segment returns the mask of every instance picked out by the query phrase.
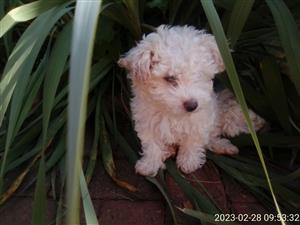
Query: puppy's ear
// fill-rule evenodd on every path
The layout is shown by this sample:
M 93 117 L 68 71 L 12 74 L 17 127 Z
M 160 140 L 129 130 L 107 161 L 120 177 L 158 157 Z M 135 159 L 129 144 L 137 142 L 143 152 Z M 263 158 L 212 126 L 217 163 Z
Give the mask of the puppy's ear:
M 127 53 L 125 57 L 121 57 L 118 62 L 118 65 L 123 68 L 125 68 L 128 72 L 131 79 L 134 79 L 145 80 L 151 75 L 151 71 L 153 64 L 152 60 L 154 53 L 150 50 L 142 50 L 136 47 L 131 50 Z
M 212 63 L 213 69 L 215 73 L 219 73 L 224 71 L 225 70 L 225 66 L 224 65 L 223 60 L 216 42 L 214 36 L 210 35 L 211 34 L 206 34 L 204 39 L 203 41 L 203 45 L 207 47 L 209 52 L 211 53 L 213 62 Z

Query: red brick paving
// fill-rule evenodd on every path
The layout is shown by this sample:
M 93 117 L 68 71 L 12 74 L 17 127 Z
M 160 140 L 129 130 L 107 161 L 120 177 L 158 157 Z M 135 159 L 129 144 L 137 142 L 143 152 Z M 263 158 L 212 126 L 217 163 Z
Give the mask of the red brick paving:
M 107 175 L 102 166 L 101 166 L 99 162 L 95 170 L 93 178 L 89 186 L 90 193 L 93 198 L 98 199 L 110 200 L 117 199 L 122 200 L 120 199 L 150 200 L 161 200 L 162 198 L 159 192 L 151 185 L 141 176 L 136 175 L 134 171 L 133 166 L 129 164 L 129 162 L 125 160 L 119 160 L 116 162 L 117 176 L 123 181 L 125 181 L 132 185 L 136 187 L 138 191 L 134 193 L 128 191 L 116 185 L 114 181 Z
M 225 188 L 222 181 L 218 170 L 212 162 L 208 162 L 199 170 L 192 174 L 186 175 L 185 174 L 185 178 L 201 193 L 206 195 L 206 192 L 201 188 L 199 183 L 201 183 L 204 187 L 210 194 L 210 196 L 214 201 L 216 205 L 219 209 L 223 210 L 224 213 L 228 212 L 228 203 L 225 191 Z M 180 188 L 175 182 L 171 176 L 167 176 L 167 182 L 168 190 L 176 203 L 182 207 L 183 206 L 187 207 L 193 204 L 188 201 L 188 200 Z
M 95 203 L 96 211 L 99 216 L 101 225 L 164 225 L 164 221 L 165 209 L 164 205 L 159 201 L 140 201 L 118 200 L 107 200 L 109 201 L 99 202 L 100 205 L 97 208 L 97 201 L 93 203 Z
M 142 177 L 135 174 L 132 166 L 125 159 L 118 159 L 116 163 L 119 178 L 135 186 L 139 190 L 134 194 L 117 186 L 105 172 L 99 160 L 89 187 L 97 215 L 98 215 L 101 225 L 172 225 L 173 223 L 168 209 L 158 190 Z M 202 193 L 204 193 L 195 180 L 199 180 L 208 191 L 218 207 L 222 209 L 227 213 L 260 213 L 267 212 L 258 202 L 255 198 L 239 185 L 228 182 L 224 183 L 218 170 L 212 163 L 207 163 L 203 168 L 192 175 L 185 176 L 194 186 L 198 190 Z M 0 208 L 0 225 L 23 225 L 30 224 L 31 218 L 32 190 L 15 197 L 2 208 Z M 173 200 L 177 206 L 184 207 L 191 207 L 192 205 L 178 187 L 171 177 L 167 175 L 167 188 Z M 49 199 L 48 216 L 50 222 L 53 218 L 55 210 L 55 202 Z M 189 222 L 183 222 L 179 224 L 199 224 L 193 220 L 188 219 Z M 256 223 L 262 225 L 267 223 Z
M 14 197 L 0 209 L 0 225 L 24 225 L 31 224 L 32 203 L 33 201 L 32 197 Z M 47 217 L 49 222 L 53 220 L 55 213 L 56 204 L 53 200 L 49 199 L 47 202 L 47 210 L 48 208 Z

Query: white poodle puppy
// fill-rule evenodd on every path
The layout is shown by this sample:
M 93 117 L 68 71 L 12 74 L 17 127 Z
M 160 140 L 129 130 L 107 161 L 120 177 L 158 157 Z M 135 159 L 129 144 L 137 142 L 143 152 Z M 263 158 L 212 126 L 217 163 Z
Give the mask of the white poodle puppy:
M 118 62 L 120 66 L 127 69 L 128 75 L 132 82 L 133 96 L 131 106 L 135 128 L 142 145 L 142 156 L 135 165 L 137 173 L 147 176 L 155 176 L 160 168 L 164 168 L 164 161 L 178 150 L 177 155 L 177 166 L 185 173 L 190 173 L 201 167 L 206 162 L 206 148 L 214 152 L 222 154 L 236 154 L 239 150 L 226 139 L 220 136 L 234 136 L 242 132 L 248 132 L 241 110 L 233 95 L 227 90 L 216 94 L 213 89 L 213 79 L 216 73 L 222 72 L 224 68 L 223 62 L 213 36 L 190 26 L 179 26 L 171 27 L 163 25 L 158 27 L 157 31 L 144 36 L 142 40 L 123 57 Z M 265 121 L 251 111 L 249 112 L 254 123 L 255 129 L 261 128 Z

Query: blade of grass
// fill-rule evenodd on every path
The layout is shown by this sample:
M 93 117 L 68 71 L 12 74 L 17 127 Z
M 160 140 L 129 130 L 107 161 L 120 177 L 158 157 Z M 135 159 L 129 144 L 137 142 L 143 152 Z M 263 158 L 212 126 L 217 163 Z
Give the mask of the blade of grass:
M 57 132 L 62 129 L 61 137 L 65 137 L 64 133 L 64 129 L 62 126 L 65 124 L 66 120 L 66 116 L 65 118 L 66 112 L 64 111 L 66 110 L 62 111 L 60 115 L 55 118 L 54 122 L 50 123 L 51 124 L 48 131 L 47 132 L 48 135 L 46 143 L 48 143 L 47 147 L 51 144 L 55 137 Z M 60 159 L 64 159 L 62 157 L 65 152 L 65 139 L 61 138 L 60 141 L 54 149 L 52 154 L 51 152 L 48 161 L 47 159 L 46 166 L 46 172 L 47 172 L 58 162 L 62 162 L 58 160 Z M 40 138 L 36 146 L 33 150 L 28 153 L 25 154 L 28 160 L 28 154 L 31 154 L 30 158 L 37 152 L 41 152 L 43 147 L 43 139 L 41 134 Z M 96 106 L 96 99 L 91 99 L 88 106 L 87 118 L 89 117 L 94 110 L 95 104 Z M 36 178 L 34 178 L 29 181 L 28 181 L 26 186 L 25 186 L 24 190 L 28 189 L 36 180 Z M 40 153 L 37 155 L 39 156 L 42 154 Z M 19 158 L 24 158 L 23 156 Z
M 84 211 L 85 213 L 85 219 L 87 224 L 95 225 L 99 225 L 97 218 L 90 195 L 88 189 L 84 174 L 82 169 L 81 168 L 80 175 L 80 187 L 82 199 Z
M 95 115 L 95 120 L 94 124 L 95 128 L 94 129 L 94 137 L 93 142 L 89 156 L 89 161 L 88 161 L 86 170 L 85 175 L 86 180 L 87 184 L 89 184 L 92 178 L 93 174 L 96 164 L 97 160 L 99 143 L 100 135 L 100 120 L 99 122 L 100 116 L 100 103 L 99 99 L 97 99 L 97 103 Z
M 128 15 L 129 16 L 131 20 L 131 24 L 133 25 L 136 35 L 136 37 L 140 37 L 141 35 L 140 19 L 139 4 L 140 1 L 132 0 L 122 0 L 125 4 L 129 12 Z
M 155 185 L 159 190 L 165 199 L 167 203 L 171 213 L 174 224 L 174 225 L 178 225 L 177 219 L 176 216 L 175 211 L 170 198 L 167 192 L 163 186 L 157 181 L 158 180 L 150 177 L 146 177 L 146 179 Z
M 137 160 L 137 155 L 130 146 L 125 139 L 119 132 L 117 129 L 114 129 L 113 123 L 109 116 L 107 111 L 105 109 L 104 112 L 104 118 L 110 132 L 115 132 L 114 135 L 116 141 L 125 153 L 130 162 L 130 163 L 134 164 Z M 176 217 L 175 212 L 170 199 L 167 193 L 160 183 L 154 178 L 146 177 L 146 179 L 155 185 L 159 190 L 162 194 L 163 196 L 166 200 L 170 210 L 175 225 L 179 224 L 178 223 Z
M 33 149 L 29 151 L 26 151 L 26 153 L 24 155 L 20 156 L 14 161 L 9 164 L 6 171 L 4 172 L 6 172 L 13 169 L 29 159 L 34 155 L 41 151 L 41 150 L 43 146 L 43 141 L 41 135 L 38 139 L 37 143 Z M 46 143 L 50 143 L 59 130 L 62 128 L 66 121 L 66 112 L 65 110 L 59 114 L 55 119 L 51 121 L 51 126 L 49 126 L 49 128 L 47 132 L 47 138 Z
M 60 159 L 62 159 L 65 153 L 66 143 L 66 142 L 65 138 L 61 138 L 59 139 L 61 139 L 54 149 L 50 156 L 48 158 L 46 162 L 46 172 L 47 172 L 51 169 L 59 162 L 60 162 Z M 62 136 L 64 137 L 65 135 L 64 131 L 63 133 L 62 131 Z
M 102 114 L 101 116 L 99 115 L 100 116 L 99 120 L 100 126 L 100 143 L 102 158 L 103 164 L 106 171 L 111 177 L 115 177 L 115 166 L 112 153 L 111 145 L 110 143 L 108 134 L 106 130 L 104 120 Z
M 136 38 L 136 39 L 140 37 L 140 31 L 137 30 L 141 28 L 137 28 L 136 24 L 134 24 L 133 25 L 131 17 L 130 19 L 128 15 L 128 10 L 119 2 L 113 2 L 115 3 L 110 3 L 106 4 L 103 8 L 103 15 L 104 15 L 110 18 L 123 26 L 129 30 L 132 35 L 133 33 L 134 38 Z
M 113 180 L 120 186 L 132 192 L 136 192 L 137 188 L 130 184 L 117 178 L 116 170 L 113 158 L 112 149 L 110 139 L 107 131 L 105 126 L 105 122 L 103 116 L 104 115 L 101 115 L 100 122 L 101 127 L 100 144 L 102 148 L 102 158 L 104 165 L 104 167 Z M 111 84 L 112 84 L 111 90 L 112 94 L 112 117 L 113 127 L 114 129 L 112 133 L 113 135 L 113 140 L 115 139 L 114 135 L 117 131 L 116 111 L 115 108 L 115 74 L 113 75 Z M 114 74 L 114 69 L 113 72 Z
M 0 205 L 4 203 L 7 199 L 11 197 L 13 193 L 17 190 L 23 181 L 25 177 L 29 172 L 32 167 L 42 154 L 42 147 L 43 143 L 42 142 L 42 138 L 41 136 L 33 150 L 20 157 L 10 165 L 11 169 L 25 161 L 31 158 L 35 155 L 34 159 L 32 159 L 30 163 L 26 168 L 18 177 L 9 188 L 0 198 Z M 50 143 L 53 138 L 58 131 L 59 130 L 60 130 L 66 119 L 65 115 L 66 113 L 64 110 L 56 119 L 54 122 L 52 122 L 48 132 L 47 143 Z M 55 156 L 59 155 L 63 149 L 64 145 L 63 147 L 64 142 L 62 140 L 61 142 L 57 147 L 57 148 L 46 164 L 46 170 L 49 170 L 55 161 Z
M 262 71 L 263 78 L 265 82 L 266 92 L 266 94 L 269 100 L 271 106 L 276 115 L 279 122 L 282 127 L 287 133 L 291 134 L 292 129 L 291 125 L 289 121 L 290 116 L 288 104 L 285 91 L 283 85 L 279 67 L 274 58 L 268 57 L 267 57 L 261 62 L 260 66 Z
M 106 130 L 104 120 L 102 114 L 100 117 L 100 142 L 102 157 L 103 164 L 106 171 L 113 180 L 120 186 L 132 192 L 136 192 L 137 190 L 136 188 L 128 183 L 117 178 L 115 164 L 113 158 L 111 145 L 108 134 Z
M 24 102 L 21 106 L 20 112 L 15 126 L 15 131 L 13 136 L 16 136 L 24 121 L 28 115 L 38 92 L 41 86 L 45 73 L 45 64 L 48 58 L 46 53 L 44 58 L 37 69 L 31 77 L 29 81 L 26 89 L 25 92 L 29 92 L 24 96 Z
M 15 25 L 20 22 L 23 22 L 28 21 L 57 6 L 67 1 L 68 0 L 57 0 L 45 1 L 41 0 L 35 2 L 29 3 L 15 8 L 9 12 L 1 19 L 0 24 L 1 29 L 0 30 L 0 38 L 9 30 Z
M 181 188 L 186 195 L 191 201 L 191 202 L 196 201 L 201 210 L 208 213 L 218 213 L 219 211 L 217 207 L 210 201 L 211 200 L 196 190 L 194 188 L 179 172 L 175 165 L 173 161 L 168 160 L 166 163 L 167 170 L 174 179 L 175 181 Z
M 12 48 L 13 41 L 12 38 L 12 34 L 11 32 L 7 32 L 5 36 L 3 37 L 3 41 L 5 49 L 6 57 L 5 59 L 6 61 L 9 56 Z M 2 1 L 0 3 L 0 18 L 3 18 L 5 14 L 5 3 L 6 2 Z
M 227 36 L 230 41 L 231 47 L 233 48 L 238 39 L 250 13 L 252 8 L 255 1 L 253 0 L 245 0 L 241 1 L 235 1 L 230 17 L 228 26 L 227 35 Z
M 258 139 L 259 137 L 259 141 L 262 146 L 273 147 L 280 148 L 284 148 L 299 147 L 300 143 L 300 139 L 299 136 L 287 136 L 286 134 L 282 133 L 267 133 L 263 134 L 259 134 Z M 240 147 L 250 146 L 254 143 L 253 142 L 251 138 L 251 135 L 245 134 L 243 134 L 230 140 L 236 145 Z
M 6 192 L 0 195 L 0 206 L 4 204 L 7 200 L 8 199 L 12 196 L 15 191 L 19 188 L 25 177 L 29 172 L 32 167 L 34 166 L 35 162 L 39 159 L 40 155 L 41 154 L 39 154 L 35 156 L 30 163 L 18 176 L 9 187 Z
M 43 96 L 43 135 L 44 139 L 45 139 L 48 126 L 52 109 L 54 104 L 55 96 L 60 79 L 64 71 L 65 66 L 68 57 L 70 53 L 71 43 L 71 38 L 72 26 L 72 22 L 69 22 L 60 33 L 53 47 L 53 49 L 48 62 L 46 76 L 44 81 Z
M 231 11 L 233 7 L 235 2 L 237 1 L 234 0 L 214 0 L 214 3 L 218 6 L 230 11 Z
M 45 159 L 45 155 L 44 151 L 46 147 L 46 137 L 42 139 L 44 140 L 44 141 L 41 158 L 40 160 L 37 178 L 36 188 L 35 189 L 33 205 L 32 220 L 31 224 L 34 225 L 46 225 L 46 210 L 47 212 L 46 204 L 47 200 L 46 191 L 46 170 Z M 43 76 L 40 76 L 39 82 L 34 82 L 39 86 L 33 90 L 37 91 L 38 90 L 40 85 L 41 85 Z M 27 108 L 27 112 L 30 110 L 29 105 Z M 18 124 L 22 124 L 23 121 L 22 121 Z M 17 126 L 16 130 L 20 129 Z M 25 116 L 22 117 L 25 119 Z M 48 55 L 46 52 L 46 56 Z
M 190 209 L 184 208 L 177 208 L 185 214 L 193 217 L 198 219 L 202 221 L 209 222 L 207 223 L 213 224 L 220 225 L 218 224 L 231 225 L 238 225 L 238 223 L 230 222 L 228 222 L 216 221 L 216 219 L 215 215 L 211 215 L 203 212 Z
M 294 84 L 296 88 L 299 96 L 300 94 L 300 64 L 299 60 L 300 56 L 300 33 L 296 22 L 293 16 L 288 8 L 285 3 L 281 0 L 265 0 L 272 14 L 276 24 L 281 43 L 283 48 L 284 48 L 290 74 L 290 77 Z
M 249 83 L 246 82 L 241 78 L 240 82 L 243 88 L 245 96 L 250 105 L 255 106 L 255 111 L 266 118 L 271 118 L 272 114 L 270 113 L 269 106 L 265 103 L 268 103 L 265 96 L 260 93 L 258 93 L 256 89 L 252 87 Z M 232 89 L 232 87 L 230 81 L 227 77 L 219 75 L 219 76 L 216 77 L 223 83 L 225 84 L 227 88 Z
M 29 130 L 28 127 L 26 127 L 25 132 L 20 133 L 16 138 L 14 144 L 11 149 L 12 152 L 13 153 L 8 156 L 8 162 L 12 161 L 13 160 L 19 156 L 24 150 L 24 147 L 27 146 L 31 146 L 32 141 L 36 139 L 40 133 L 41 127 L 41 123 L 38 123 L 38 119 L 37 122 L 33 123 L 32 124 L 37 126 L 31 126 L 31 124 L 29 126 Z M 5 138 L 3 141 L 3 145 L 1 142 L 1 152 L 5 151 L 4 150 L 4 146 Z M 14 156 L 12 157 L 10 159 L 10 156 Z
M 25 88 L 28 81 L 28 77 L 33 67 L 41 47 L 49 32 L 58 19 L 70 10 L 63 6 L 59 8 L 51 10 L 37 18 L 24 33 L 18 42 L 5 67 L 3 75 L 4 77 L 0 84 L 0 127 L 11 98 L 16 86 L 20 87 L 20 89 L 16 89 L 12 102 L 9 118 L 9 127 L 7 133 L 5 151 L 2 161 L 0 173 L 0 194 L 3 183 L 3 179 L 7 156 L 13 139 L 16 134 L 15 126 L 20 110 L 24 96 Z M 21 76 L 22 76 L 23 82 L 18 82 Z
M 174 24 L 176 16 L 178 12 L 180 6 L 183 1 L 181 0 L 171 0 L 173 1 L 169 1 L 169 22 L 170 24 Z
M 3 78 L 0 83 L 0 127 L 6 110 L 17 83 L 21 75 L 26 77 L 28 73 L 30 73 L 36 60 L 38 54 L 44 41 L 48 35 L 53 26 L 57 21 L 62 16 L 72 8 L 65 8 L 65 4 L 59 8 L 53 9 L 41 15 L 31 23 L 31 24 L 25 31 L 17 43 L 5 66 L 4 71 L 2 76 Z
M 79 181 L 81 166 L 81 161 L 83 149 L 86 111 L 88 90 L 90 74 L 90 69 L 92 57 L 92 53 L 97 23 L 102 1 L 77 1 L 76 6 L 74 20 L 71 50 L 71 58 L 69 96 L 68 116 L 67 153 L 67 203 L 68 207 L 66 224 L 73 225 L 79 224 Z
M 91 71 L 91 77 L 89 86 L 90 88 L 89 89 L 90 93 L 105 76 L 111 68 L 112 67 L 112 63 L 111 60 L 104 58 L 97 63 L 92 66 Z M 56 107 L 58 103 L 67 95 L 69 87 L 69 85 L 66 85 L 57 95 L 55 98 L 55 100 L 54 104 Z
M 200 180 L 194 175 L 192 175 L 194 181 L 196 182 L 197 186 L 197 187 L 201 188 L 201 189 L 206 195 L 209 199 L 219 210 L 219 211 L 223 211 L 222 210 L 217 203 L 213 198 L 210 193 L 207 189 L 202 183 L 201 180 Z
M 263 174 L 256 174 L 253 172 L 257 167 L 259 165 L 252 165 L 248 164 L 250 170 L 245 170 L 245 165 L 248 165 L 245 162 L 241 163 L 237 160 L 227 158 L 223 156 L 214 156 L 211 154 L 210 156 L 219 167 L 228 174 L 232 177 L 237 180 L 241 183 L 254 194 L 261 196 L 257 199 L 262 203 L 270 209 L 269 202 L 272 203 L 272 199 L 267 195 L 265 194 L 265 190 L 267 190 L 268 186 L 264 178 Z M 299 198 L 299 194 L 297 192 L 293 191 L 279 182 L 280 177 L 275 173 L 272 174 L 276 177 L 272 180 L 274 187 L 278 194 L 278 199 L 289 199 L 289 201 L 282 201 L 281 206 L 285 208 L 285 212 L 291 206 L 296 207 Z M 293 174 L 294 177 L 297 174 Z M 274 210 L 274 208 L 271 209 Z
M 131 147 L 127 142 L 125 138 L 116 130 L 114 130 L 113 122 L 112 121 L 107 110 L 103 109 L 103 114 L 107 127 L 110 132 L 111 133 L 115 132 L 114 134 L 115 140 L 121 147 L 124 152 L 127 156 L 128 159 L 131 164 L 135 164 L 135 163 L 138 159 L 138 157 Z
M 249 129 L 254 143 L 258 153 L 267 181 L 276 209 L 279 214 L 281 219 L 281 223 L 284 225 L 286 224 L 282 218 L 282 214 L 276 198 L 266 165 L 262 151 L 259 143 L 258 138 L 252 124 L 248 113 L 248 109 L 241 87 L 235 67 L 228 45 L 225 34 L 220 21 L 219 17 L 212 1 L 201 0 L 202 5 L 216 39 L 220 52 L 224 61 L 225 66 L 235 93 L 240 104 Z
M 59 200 L 57 204 L 57 207 L 55 221 L 55 225 L 59 225 L 63 224 L 63 218 L 64 214 L 63 209 L 63 199 L 64 193 L 63 195 L 64 191 L 64 183 L 65 179 L 62 179 L 62 183 L 60 189 L 60 195 Z
M 45 186 L 46 178 L 46 169 L 44 155 L 42 152 L 42 155 L 39 166 L 37 179 L 36 190 L 35 188 L 33 207 L 32 220 L 31 224 L 34 225 L 46 225 L 46 210 L 47 212 L 46 205 L 46 184 Z

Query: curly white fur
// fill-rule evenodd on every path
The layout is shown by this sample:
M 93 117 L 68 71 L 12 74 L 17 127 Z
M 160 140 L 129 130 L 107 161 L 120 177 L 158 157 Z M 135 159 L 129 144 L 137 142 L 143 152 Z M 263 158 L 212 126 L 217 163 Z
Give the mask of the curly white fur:
M 179 26 L 171 27 L 163 25 L 158 27 L 156 32 L 147 35 L 118 62 L 120 66 L 126 68 L 132 83 L 133 96 L 131 106 L 135 128 L 142 145 L 142 157 L 136 164 L 136 171 L 142 175 L 155 176 L 159 169 L 164 167 L 164 160 L 174 154 L 174 145 L 179 146 L 177 156 L 177 165 L 185 173 L 193 172 L 204 164 L 206 159 L 205 153 L 207 148 L 217 153 L 232 154 L 238 153 L 238 149 L 221 136 L 234 136 L 242 132 L 249 132 L 239 106 L 230 92 L 226 90 L 216 95 L 213 90 L 213 79 L 215 74 L 224 70 L 223 62 L 213 36 L 190 26 Z M 250 112 L 251 118 L 254 122 L 255 128 L 259 129 L 265 121 L 251 111 Z

